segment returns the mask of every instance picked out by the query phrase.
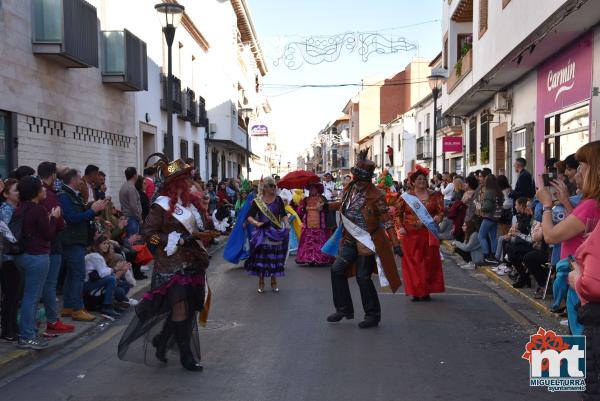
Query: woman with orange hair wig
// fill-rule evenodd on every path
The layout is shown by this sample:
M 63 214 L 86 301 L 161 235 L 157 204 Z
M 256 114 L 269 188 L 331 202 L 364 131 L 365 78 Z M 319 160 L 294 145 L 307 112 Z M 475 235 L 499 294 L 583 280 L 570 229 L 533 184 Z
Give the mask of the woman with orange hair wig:
M 417 215 L 414 210 L 419 210 L 423 205 L 436 224 L 440 222 L 443 216 L 444 208 L 444 202 L 442 194 L 428 189 L 428 169 L 417 165 L 416 170 L 409 175 L 410 188 L 407 195 L 399 196 L 395 204 L 395 219 L 397 231 L 403 238 L 402 244 L 403 248 L 402 271 L 406 295 L 411 295 L 414 302 L 431 300 L 430 294 L 444 292 L 445 290 L 441 259 L 439 247 L 439 241 Z M 414 199 L 409 202 L 405 199 Z

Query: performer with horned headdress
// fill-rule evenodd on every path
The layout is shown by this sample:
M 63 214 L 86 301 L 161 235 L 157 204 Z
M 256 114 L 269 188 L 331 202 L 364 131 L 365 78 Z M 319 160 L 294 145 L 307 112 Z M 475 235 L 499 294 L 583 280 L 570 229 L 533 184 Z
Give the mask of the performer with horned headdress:
M 359 328 L 369 328 L 378 326 L 381 318 L 381 310 L 377 292 L 371 278 L 371 273 L 379 274 L 380 285 L 389 286 L 394 293 L 401 285 L 393 253 L 401 255 L 402 253 L 387 206 L 384 193 L 373 184 L 375 164 L 367 159 L 368 149 L 361 152 L 356 166 L 352 168 L 353 181 L 349 185 L 341 201 L 329 205 L 340 210 L 343 227 L 342 240 L 337 258 L 331 269 L 333 299 L 336 312 L 326 319 L 330 322 L 338 322 L 344 318 L 353 320 L 354 310 L 348 283 L 348 276 L 355 274 L 360 291 L 365 315 L 364 320 L 359 324 Z

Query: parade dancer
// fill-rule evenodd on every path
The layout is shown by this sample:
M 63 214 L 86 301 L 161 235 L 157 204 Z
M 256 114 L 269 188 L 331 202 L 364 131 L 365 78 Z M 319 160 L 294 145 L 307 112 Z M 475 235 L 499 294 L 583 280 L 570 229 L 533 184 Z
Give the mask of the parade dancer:
M 161 196 L 156 198 L 146 219 L 142 230 L 145 240 L 156 248 L 154 269 L 150 291 L 145 294 L 135 309 L 135 316 L 119 342 L 118 351 L 119 358 L 124 359 L 134 353 L 132 347 L 137 345 L 137 349 L 143 353 L 144 362 L 151 362 L 155 358 L 163 363 L 167 363 L 167 353 L 171 345 L 176 344 L 179 351 L 181 364 L 188 370 L 197 371 L 202 370 L 200 363 L 200 347 L 197 330 L 198 315 L 201 311 L 200 320 L 205 322 L 210 296 L 206 281 L 205 272 L 209 264 L 209 256 L 201 241 L 212 238 L 217 234 L 198 231 L 203 225 L 198 206 L 192 204 L 195 200 L 191 193 L 191 173 L 193 168 L 181 160 L 170 162 L 163 154 L 154 154 L 149 157 L 160 156 L 160 161 L 155 164 L 163 181 Z M 144 352 L 154 349 L 155 356 L 148 357 Z M 154 348 L 146 346 L 150 342 Z
M 271 287 L 274 292 L 279 292 L 276 277 L 284 275 L 284 269 L 288 250 L 289 232 L 288 218 L 283 200 L 276 193 L 276 186 L 274 178 L 268 177 L 260 184 L 259 194 L 253 201 L 249 211 L 247 221 L 254 226 L 250 241 L 250 254 L 245 263 L 245 267 L 249 274 L 259 277 L 258 293 L 264 293 L 264 277 L 271 277 Z
M 405 286 L 405 294 L 413 297 L 413 301 L 427 301 L 431 300 L 430 294 L 444 292 L 444 280 L 439 245 L 439 222 L 443 219 L 444 207 L 443 195 L 439 192 L 428 189 L 428 178 L 429 170 L 417 165 L 416 171 L 410 174 L 409 179 L 411 189 L 400 196 L 395 205 L 396 213 L 395 218 L 399 234 L 403 237 L 402 241 L 404 252 L 402 260 L 402 270 Z
M 364 320 L 359 324 L 359 328 L 369 328 L 378 326 L 381 318 L 381 310 L 377 292 L 371 278 L 371 273 L 379 273 L 380 285 L 389 286 L 394 293 L 401 285 L 395 261 L 394 254 L 401 255 L 402 253 L 387 206 L 383 192 L 376 188 L 372 181 L 376 164 L 366 158 L 368 150 L 360 153 L 357 165 L 352 168 L 353 180 L 340 202 L 332 203 L 330 207 L 340 210 L 343 227 L 342 239 L 338 256 L 331 269 L 333 300 L 336 311 L 326 319 L 330 322 L 338 322 L 344 318 L 353 319 L 354 309 L 347 279 L 350 274 L 356 275 L 365 314 Z
M 334 258 L 322 252 L 321 249 L 328 239 L 331 234 L 330 230 L 326 227 L 327 201 L 323 195 L 324 187 L 321 183 L 308 185 L 309 196 L 302 200 L 298 208 L 298 214 L 302 221 L 302 230 L 296 260 L 296 264 L 307 264 L 313 266 L 319 266 L 330 265 L 334 262 Z

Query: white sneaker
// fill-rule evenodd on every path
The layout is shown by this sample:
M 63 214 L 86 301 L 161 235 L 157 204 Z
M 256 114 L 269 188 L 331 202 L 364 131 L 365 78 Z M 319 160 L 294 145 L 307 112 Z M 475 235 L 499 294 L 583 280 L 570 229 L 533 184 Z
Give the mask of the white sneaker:
M 461 268 L 467 270 L 473 270 L 475 269 L 475 265 L 471 262 L 460 265 Z
M 492 271 L 498 273 L 498 272 L 506 267 L 506 264 L 502 263 L 502 264 L 497 265 L 491 268 Z
M 143 267 L 142 265 L 140 269 L 141 271 L 142 272 L 146 272 L 150 271 L 150 267 L 147 265 L 143 265 Z
M 499 276 L 503 276 L 509 274 L 512 270 L 512 268 L 505 265 L 502 267 L 504 268 L 498 269 L 497 273 Z
M 139 301 L 136 300 L 132 298 L 129 299 L 129 303 L 131 306 L 135 306 L 139 304 Z

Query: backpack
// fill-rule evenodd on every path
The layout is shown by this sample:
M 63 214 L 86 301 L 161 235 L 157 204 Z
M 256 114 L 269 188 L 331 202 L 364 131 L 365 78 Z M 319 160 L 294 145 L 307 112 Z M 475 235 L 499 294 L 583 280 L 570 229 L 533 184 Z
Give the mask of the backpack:
M 499 223 L 503 220 L 505 208 L 504 210 L 503 205 L 504 201 L 503 197 L 496 197 L 496 203 L 494 211 L 492 216 L 494 221 Z
M 28 211 L 29 207 L 23 210 L 24 211 L 17 216 L 17 212 L 13 213 L 11 220 L 8 225 L 10 230 L 17 241 L 16 243 L 13 243 L 4 238 L 4 254 L 15 256 L 20 255 L 24 253 L 24 245 L 25 239 L 23 235 L 23 226 L 24 218 Z

